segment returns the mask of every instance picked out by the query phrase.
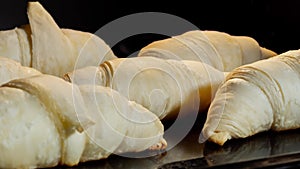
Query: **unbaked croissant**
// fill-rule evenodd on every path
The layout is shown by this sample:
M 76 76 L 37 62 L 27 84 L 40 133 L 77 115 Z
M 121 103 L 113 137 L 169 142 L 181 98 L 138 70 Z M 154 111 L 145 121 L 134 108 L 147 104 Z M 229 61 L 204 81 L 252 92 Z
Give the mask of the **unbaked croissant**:
M 86 133 L 88 140 L 81 158 L 81 162 L 106 158 L 111 154 L 120 154 L 128 152 L 140 152 L 148 149 L 153 150 L 165 149 L 168 143 L 163 139 L 164 127 L 158 118 L 151 112 L 137 103 L 128 100 L 117 92 L 108 87 L 89 85 L 84 85 L 79 87 L 88 110 L 88 114 L 96 123 L 95 125 L 87 129 Z
M 80 68 L 85 66 L 98 65 L 106 60 L 116 58 L 109 46 L 99 37 L 90 33 L 69 29 L 60 29 L 51 16 L 42 6 L 39 2 L 28 2 L 28 13 L 29 25 L 25 25 L 11 30 L 0 31 L 0 56 L 11 58 L 19 62 L 24 66 L 32 67 L 44 73 L 58 76 L 62 76 L 65 72 L 70 71 L 76 68 Z
M 207 139 L 222 146 L 228 140 L 234 138 L 245 138 L 263 131 L 272 130 L 279 131 L 300 128 L 300 100 L 298 94 L 300 90 L 300 50 L 291 50 L 274 57 L 239 67 L 232 71 L 226 78 L 226 80 L 217 91 L 214 99 L 211 104 L 207 115 L 207 119 L 204 125 L 201 137 L 202 141 Z
M 63 80 L 54 76 L 48 75 L 38 75 L 22 79 L 16 79 L 5 84 L 0 89 L 0 124 L 1 128 L 0 137 L 0 168 L 22 168 L 51 167 L 60 164 L 65 164 L 72 165 L 77 164 L 81 155 L 85 141 L 82 137 L 82 131 L 92 125 L 93 121 L 86 115 L 86 108 L 78 88 L 74 85 L 67 83 Z
M 144 106 L 154 113 L 161 119 L 166 117 L 171 118 L 176 118 L 179 112 L 184 113 L 197 112 L 206 109 L 209 105 L 219 84 L 224 80 L 224 73 L 217 70 L 201 62 L 191 61 L 168 60 L 152 57 L 136 57 L 132 58 L 120 58 L 108 61 L 105 62 L 98 67 L 92 66 L 76 70 L 65 75 L 65 79 L 79 85 L 86 84 L 91 84 L 105 86 L 109 87 L 119 92 L 130 100 L 132 100 Z
M 274 51 L 261 47 L 256 40 L 250 37 L 246 36 L 234 36 L 224 32 L 214 31 L 210 31 L 192 30 L 184 33 L 173 37 L 153 42 L 146 46 L 141 49 L 138 55 L 140 57 L 149 56 L 167 59 L 186 60 L 191 60 L 203 62 L 221 71 L 227 72 L 233 69 L 242 65 L 250 63 L 263 59 L 271 57 L 277 55 Z
M 15 79 L 28 77 L 36 75 L 41 74 L 40 72 L 35 69 L 23 66 L 18 62 L 12 59 L 7 58 L 3 57 L 0 57 L 0 85 L 1 85 L 11 80 Z
M 162 149 L 166 147 L 166 143 L 163 137 L 164 128 L 158 118 L 152 113 L 143 107 L 133 102 L 130 102 L 115 91 L 99 86 L 81 86 L 80 89 L 75 85 L 67 82 L 60 78 L 50 75 L 42 74 L 26 78 L 13 80 L 3 85 L 0 89 L 0 168 L 42 168 L 63 165 L 73 166 L 81 162 L 106 158 L 113 153 L 119 153 L 141 151 L 148 149 Z

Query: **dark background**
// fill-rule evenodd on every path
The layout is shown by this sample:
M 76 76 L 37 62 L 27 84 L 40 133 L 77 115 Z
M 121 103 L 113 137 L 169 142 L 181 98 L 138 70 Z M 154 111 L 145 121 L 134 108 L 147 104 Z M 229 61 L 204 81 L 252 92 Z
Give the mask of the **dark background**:
M 75 0 L 41 0 L 39 1 L 52 16 L 59 26 L 63 28 L 69 28 L 93 33 L 106 24 L 123 16 L 140 12 L 162 12 L 178 16 L 192 23 L 197 26 L 202 30 L 214 30 L 223 31 L 233 35 L 243 35 L 250 36 L 256 39 L 262 47 L 266 47 L 278 53 L 300 48 L 299 40 L 300 36 L 300 1 L 296 0 L 212 0 L 187 1 L 185 0 L 171 1 L 165 1 L 141 0 L 136 2 L 125 0 L 121 1 L 111 0 L 87 0 L 83 1 Z M 1 0 L 0 5 L 0 30 L 10 29 L 28 23 L 26 12 L 27 0 Z M 125 39 L 112 47 L 116 55 L 120 57 L 125 57 L 131 53 L 136 51 L 152 41 L 165 38 L 166 36 L 150 34 L 144 34 Z

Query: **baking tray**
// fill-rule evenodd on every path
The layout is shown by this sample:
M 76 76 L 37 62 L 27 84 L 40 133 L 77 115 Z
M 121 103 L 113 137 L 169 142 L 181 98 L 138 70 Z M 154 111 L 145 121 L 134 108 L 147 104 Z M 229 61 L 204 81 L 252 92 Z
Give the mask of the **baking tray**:
M 140 152 L 143 153 L 157 153 L 149 157 L 139 158 L 129 157 L 125 157 L 122 155 L 111 155 L 106 159 L 83 163 L 81 163 L 77 166 L 73 167 L 55 167 L 58 168 L 95 169 L 172 169 L 185 168 L 189 169 L 200 168 L 279 168 L 300 168 L 300 130 L 294 130 L 278 132 L 273 132 L 271 131 L 260 133 L 248 138 L 231 140 L 225 143 L 222 147 L 210 142 L 206 142 L 201 144 L 198 142 L 198 138 L 205 120 L 205 115 L 202 115 L 198 117 L 194 125 L 190 131 L 182 141 L 174 147 L 168 151 L 148 152 Z M 138 153 L 133 153 L 132 156 L 140 154 Z M 168 142 L 172 142 L 172 140 L 167 140 Z M 170 125 L 169 121 L 166 126 Z

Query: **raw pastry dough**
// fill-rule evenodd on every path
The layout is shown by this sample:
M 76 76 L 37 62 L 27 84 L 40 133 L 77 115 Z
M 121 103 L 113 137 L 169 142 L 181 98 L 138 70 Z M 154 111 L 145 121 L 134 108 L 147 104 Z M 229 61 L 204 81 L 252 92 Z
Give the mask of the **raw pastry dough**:
M 215 98 L 212 102 L 208 112 L 207 119 L 204 125 L 201 137 L 203 140 L 208 139 L 218 144 L 222 145 L 228 140 L 234 138 L 244 138 L 266 130 L 273 130 L 277 131 L 295 129 L 300 127 L 300 100 L 297 93 L 300 89 L 300 50 L 291 50 L 269 59 L 258 61 L 254 63 L 242 66 L 234 70 L 226 77 L 226 81 L 222 84 L 216 93 Z
M 61 164 L 74 165 L 78 163 L 82 153 L 85 142 L 80 132 L 92 125 L 93 121 L 86 115 L 86 108 L 80 93 L 79 89 L 59 78 L 49 75 L 38 75 L 27 78 L 13 80 L 5 84 L 0 89 L 0 121 L 1 130 L 0 135 L 0 168 L 24 168 L 47 167 L 52 167 Z
M 98 67 L 86 67 L 66 74 L 65 79 L 79 85 L 90 84 L 105 86 L 109 87 L 119 92 L 130 100 L 137 102 L 147 108 L 161 119 L 167 116 L 171 118 L 176 118 L 179 112 L 183 113 L 198 112 L 200 107 L 200 111 L 207 109 L 219 85 L 224 79 L 224 73 L 217 70 L 201 62 L 191 61 L 166 60 L 153 57 L 136 57 L 134 58 L 120 58 L 108 61 L 105 62 Z
M 263 59 L 271 57 L 276 55 L 276 53 L 268 49 L 259 46 L 258 42 L 254 39 L 250 37 L 246 36 L 236 36 L 230 35 L 224 32 L 214 31 L 208 31 L 192 30 L 184 33 L 170 38 L 153 42 L 141 49 L 138 55 L 140 57 L 149 56 L 167 59 L 186 60 L 191 60 L 203 62 L 221 71 L 230 71 L 235 68 L 239 66 L 257 61 Z
M 21 66 L 20 63 L 19 63 L 12 59 L 1 57 L 0 58 L 0 85 L 5 83 L 11 80 L 20 78 L 24 78 L 41 74 L 40 72 L 32 68 Z
M 87 129 L 87 134 L 88 140 L 80 161 L 86 161 L 102 159 L 107 157 L 113 153 L 118 154 L 128 152 L 139 152 L 147 149 L 151 149 L 157 145 L 156 149 L 162 149 L 166 148 L 167 144 L 163 138 L 164 128 L 159 119 L 150 111 L 134 102 L 128 100 L 117 92 L 107 87 L 88 85 L 79 86 L 87 107 L 89 116 L 96 121 L 95 125 Z
M 95 66 L 106 60 L 108 60 L 116 58 L 109 46 L 101 39 L 97 36 L 90 33 L 69 29 L 60 29 L 51 16 L 42 6 L 39 2 L 28 2 L 28 13 L 29 25 L 25 25 L 21 27 L 10 30 L 0 31 L 0 56 L 11 58 L 19 62 L 24 66 L 32 67 L 44 73 L 58 76 L 62 76 L 66 72 L 71 71 L 74 69 L 86 66 Z
M 60 78 L 50 75 L 42 74 L 26 78 L 13 80 L 3 85 L 0 89 L 0 168 L 38 168 L 53 167 L 57 165 L 64 165 L 73 166 L 81 162 L 106 158 L 113 153 L 137 152 L 149 149 L 162 149 L 166 148 L 167 144 L 163 138 L 164 128 L 161 122 L 155 115 L 145 108 L 133 102 L 128 101 L 127 99 L 111 89 L 100 86 L 80 86 L 80 88 L 73 84 L 67 82 Z

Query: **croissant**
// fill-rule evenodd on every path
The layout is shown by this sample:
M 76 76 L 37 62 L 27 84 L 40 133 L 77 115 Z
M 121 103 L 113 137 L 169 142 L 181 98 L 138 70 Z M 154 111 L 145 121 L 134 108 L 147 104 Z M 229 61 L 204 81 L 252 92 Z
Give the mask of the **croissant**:
M 229 72 L 233 69 L 242 65 L 250 63 L 263 59 L 271 57 L 276 55 L 276 53 L 266 48 L 261 47 L 256 40 L 251 37 L 245 36 L 234 36 L 224 32 L 207 30 L 205 31 L 197 30 L 193 30 L 184 33 L 180 35 L 175 36 L 166 39 L 155 41 L 149 44 L 141 49 L 138 54 L 139 57 L 150 56 L 167 59 L 185 60 L 189 60 L 200 61 L 205 63 L 221 71 Z
M 66 72 L 71 71 L 76 68 L 80 68 L 85 66 L 96 65 L 106 60 L 112 59 L 116 57 L 108 45 L 99 37 L 90 33 L 69 29 L 60 29 L 51 16 L 43 7 L 39 2 L 28 2 L 28 12 L 29 25 L 24 25 L 11 30 L 0 31 L 0 56 L 11 58 L 19 62 L 24 66 L 32 67 L 46 74 L 49 74 L 57 76 L 61 76 Z
M 111 153 L 119 153 L 131 151 L 141 151 L 147 149 L 160 149 L 166 147 L 166 143 L 162 136 L 163 134 L 163 126 L 156 116 L 143 107 L 126 99 L 115 91 L 109 90 L 100 86 L 85 86 L 79 87 L 53 75 L 48 75 L 43 74 L 25 78 L 13 80 L 3 85 L 0 89 L 0 126 L 1 130 L 0 135 L 0 168 L 40 168 L 53 167 L 59 165 L 64 165 L 73 166 L 85 161 L 96 160 L 103 158 L 107 158 Z M 95 93 L 93 88 L 97 88 Z
M 300 101 L 297 93 L 300 88 L 300 50 L 290 50 L 275 57 L 242 66 L 230 72 L 225 81 L 217 91 L 214 99 L 209 108 L 206 121 L 204 125 L 200 139 L 202 141 L 207 139 L 222 146 L 227 140 L 234 138 L 245 138 L 256 134 L 263 131 L 271 130 L 278 131 L 295 129 L 300 127 Z
M 82 148 L 85 144 L 79 133 L 93 124 L 93 122 L 86 114 L 86 109 L 78 88 L 70 84 L 59 78 L 53 77 L 49 75 L 38 75 L 22 79 L 17 79 L 4 84 L 0 89 L 0 116 L 1 121 L 0 126 L 1 130 L 0 135 L 0 168 L 23 168 L 46 167 L 54 166 L 58 164 L 75 164 L 78 160 L 81 154 Z M 75 100 L 77 104 L 74 104 Z
M 167 143 L 163 137 L 164 131 L 164 127 L 159 119 L 151 112 L 142 106 L 134 102 L 128 100 L 116 91 L 106 87 L 90 85 L 83 85 L 79 87 L 88 110 L 88 115 L 97 122 L 95 125 L 87 129 L 86 134 L 89 138 L 87 142 L 83 153 L 81 159 L 82 162 L 106 158 L 111 154 L 121 154 L 129 152 L 140 152 L 148 149 L 151 150 L 157 150 L 166 149 Z
M 209 105 L 219 85 L 224 79 L 224 73 L 217 70 L 212 67 L 201 62 L 191 61 L 168 60 L 152 57 L 135 57 L 133 58 L 120 58 L 104 62 L 104 63 L 97 67 L 95 66 L 90 66 L 76 70 L 72 72 L 66 73 L 64 77 L 66 80 L 79 85 L 90 84 L 99 85 L 109 87 L 119 92 L 130 100 L 134 101 L 142 105 L 158 116 L 161 119 L 166 118 L 175 119 L 180 111 L 183 115 L 190 112 L 197 112 L 206 109 Z
M 0 85 L 1 85 L 11 80 L 15 79 L 28 77 L 41 74 L 40 72 L 35 69 L 23 66 L 20 65 L 20 63 L 12 59 L 7 58 L 3 57 L 0 57 Z

